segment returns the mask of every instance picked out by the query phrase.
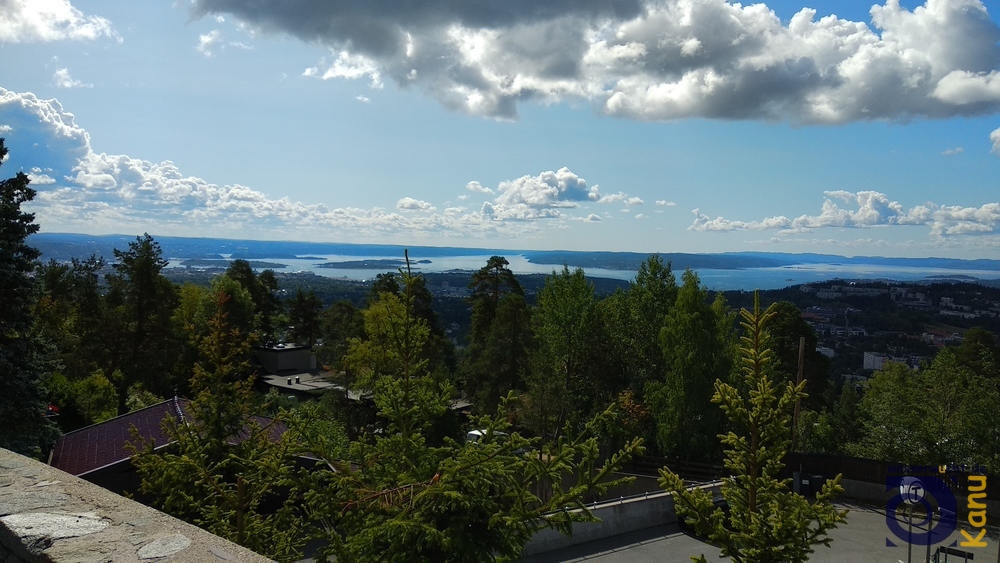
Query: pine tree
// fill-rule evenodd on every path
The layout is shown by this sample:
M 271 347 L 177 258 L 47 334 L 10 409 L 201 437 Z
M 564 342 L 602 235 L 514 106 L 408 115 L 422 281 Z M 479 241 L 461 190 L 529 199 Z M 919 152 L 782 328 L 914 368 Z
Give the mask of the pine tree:
M 148 442 L 135 435 L 132 460 L 142 477 L 141 492 L 152 496 L 157 507 L 168 513 L 269 557 L 280 560 L 297 560 L 303 522 L 296 508 L 300 499 L 293 478 L 297 436 L 292 430 L 277 439 L 271 426 L 253 417 L 252 379 L 247 377 L 248 366 L 245 360 L 249 344 L 248 337 L 228 324 L 226 285 L 217 285 L 213 290 L 215 315 L 208 321 L 208 332 L 201 340 L 202 360 L 195 366 L 191 384 L 195 398 L 189 402 L 185 420 L 168 417 L 163 423 L 165 432 L 173 443 L 168 449 L 154 450 L 159 444 Z M 264 512 L 264 502 L 273 503 L 282 497 L 276 512 Z
M 28 236 L 38 231 L 39 227 L 34 221 L 34 214 L 22 211 L 20 207 L 34 198 L 36 192 L 29 187 L 29 178 L 19 171 L 14 178 L 0 180 L 0 293 L 4 296 L 0 310 L 0 410 L 0 447 L 36 457 L 58 437 L 58 432 L 52 424 L 44 418 L 45 406 L 40 385 L 47 366 L 48 349 L 36 330 L 35 313 L 36 283 L 32 276 L 38 264 L 39 251 L 26 243 Z M 4 145 L 4 139 L 0 137 L 0 164 L 8 152 Z
M 804 397 L 805 382 L 797 385 L 788 382 L 779 396 L 772 382 L 772 372 L 775 361 L 765 326 L 774 314 L 773 306 L 761 313 L 757 294 L 753 313 L 741 310 L 745 332 L 740 351 L 747 395 L 742 395 L 738 388 L 716 380 L 713 402 L 719 404 L 735 430 L 720 436 L 725 450 L 725 466 L 732 476 L 723 479 L 721 495 L 729 503 L 730 515 L 714 506 L 712 492 L 705 490 L 687 490 L 682 479 L 667 468 L 660 469 L 660 485 L 673 493 L 678 514 L 720 548 L 722 555 L 738 563 L 796 563 L 806 561 L 814 546 L 831 544 L 827 532 L 845 520 L 847 511 L 837 510 L 831 500 L 843 491 L 839 475 L 825 483 L 813 502 L 789 489 L 790 479 L 779 479 L 789 442 L 790 413 L 796 401 Z M 704 555 L 691 559 L 705 563 Z

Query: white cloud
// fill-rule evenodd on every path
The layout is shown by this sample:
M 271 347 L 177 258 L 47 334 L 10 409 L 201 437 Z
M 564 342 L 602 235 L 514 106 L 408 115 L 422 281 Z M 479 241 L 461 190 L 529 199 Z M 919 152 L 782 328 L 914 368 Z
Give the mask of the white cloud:
M 13 132 L 13 128 L 9 125 L 4 124 L 0 124 L 0 134 L 4 134 Z
M 560 209 L 577 208 L 581 202 L 598 201 L 600 197 L 598 185 L 588 186 L 586 180 L 578 176 L 564 166 L 557 171 L 548 171 L 535 176 L 523 176 L 517 179 L 501 182 L 498 187 L 499 196 L 493 202 L 484 204 L 484 212 L 497 219 L 530 220 L 561 217 Z
M 989 137 L 992 144 L 991 152 L 1000 156 L 1000 127 L 990 133 Z
M 471 181 L 466 184 L 466 190 L 473 192 L 479 193 L 490 194 L 494 194 L 494 192 L 491 188 L 483 186 L 477 181 Z
M 607 194 L 600 197 L 597 201 L 599 203 L 608 203 L 623 202 L 627 205 L 641 205 L 645 203 L 641 198 L 629 196 L 629 195 L 620 191 L 614 194 Z
M 57 181 L 45 172 L 53 172 L 49 169 L 43 170 L 38 167 L 32 167 L 28 175 L 29 179 L 33 185 L 44 185 L 53 184 Z
M 111 22 L 102 17 L 85 15 L 67 0 L 3 0 L 0 4 L 0 43 L 23 43 L 46 42 L 65 40 L 94 40 L 102 36 L 122 40 L 113 28 Z
M 430 211 L 435 209 L 430 203 L 409 197 L 405 197 L 398 200 L 396 207 L 397 209 L 406 210 Z
M 348 79 L 356 79 L 368 76 L 371 89 L 382 89 L 383 85 L 380 72 L 374 61 L 363 55 L 355 54 L 344 49 L 336 53 L 336 58 L 328 66 L 325 62 L 325 58 L 318 66 L 306 69 L 304 75 L 310 77 L 319 77 L 325 80 L 337 78 Z M 320 76 L 320 66 L 327 67 Z
M 195 15 L 231 13 L 259 28 L 292 35 L 307 43 L 321 42 L 330 48 L 334 58 L 307 71 L 308 75 L 349 79 L 368 78 L 377 85 L 384 76 L 402 86 L 418 88 L 453 110 L 500 119 L 514 119 L 520 102 L 590 101 L 607 114 L 641 120 L 665 120 L 695 117 L 823 123 L 983 114 L 1000 111 L 1000 31 L 981 0 L 930 0 L 910 10 L 895 0 L 871 7 L 871 23 L 852 21 L 804 8 L 784 22 L 765 4 L 744 4 L 719 0 L 622 0 L 618 2 L 509 0 L 503 4 L 430 0 L 385 10 L 378 4 L 309 3 L 293 13 L 281 0 L 195 0 Z
M 640 213 L 634 216 L 635 219 L 644 219 L 648 218 L 648 216 L 644 214 Z
M 802 233 L 825 227 L 850 228 L 863 228 L 902 225 L 920 225 L 930 227 L 931 234 L 936 236 L 977 234 L 1000 232 L 1000 203 L 987 203 L 979 207 L 946 206 L 929 203 L 906 209 L 898 202 L 889 200 L 885 194 L 873 191 L 848 192 L 843 190 L 825 192 L 826 197 L 819 215 L 802 215 L 794 219 L 783 216 L 776 216 L 757 221 L 730 220 L 720 217 L 713 219 L 704 214 L 698 209 L 692 210 L 696 217 L 689 230 L 704 231 L 778 230 L 782 234 Z M 842 209 L 835 203 L 834 198 L 854 204 L 855 209 Z
M 204 34 L 199 35 L 199 42 L 195 49 L 206 57 L 211 57 L 213 54 L 212 50 L 222 39 L 222 33 L 216 29 Z
M 586 221 L 591 222 L 601 222 L 602 218 L 598 215 L 594 214 L 589 214 L 586 219 Z
M 658 206 L 676 206 L 676 203 L 671 201 L 663 200 L 656 200 L 655 203 Z
M 67 68 L 56 69 L 52 79 L 53 84 L 58 88 L 68 89 L 71 88 L 89 88 L 93 86 L 92 84 L 86 84 L 73 78 L 70 74 Z
M 89 135 L 56 100 L 43 100 L 31 93 L 16 93 L 0 87 L 0 119 L 11 124 L 8 146 L 14 147 L 25 140 L 42 150 L 31 158 L 43 157 L 49 167 L 30 171 L 39 193 L 29 207 L 44 230 L 93 233 L 154 232 L 162 235 L 252 237 L 269 236 L 277 239 L 365 241 L 377 237 L 402 241 L 423 240 L 430 241 L 538 236 L 540 229 L 530 223 L 506 220 L 454 207 L 440 214 L 427 202 L 405 196 L 396 203 L 405 213 L 380 208 L 330 207 L 325 205 L 273 198 L 258 190 L 238 184 L 222 185 L 184 174 L 172 161 L 156 163 L 124 155 L 110 155 L 93 151 Z
M 955 155 L 960 154 L 965 151 L 963 147 L 957 147 L 951 148 L 945 150 L 941 154 L 945 156 L 951 156 Z
M 367 104 L 371 102 L 370 98 L 360 95 L 359 95 L 354 98 L 358 101 Z

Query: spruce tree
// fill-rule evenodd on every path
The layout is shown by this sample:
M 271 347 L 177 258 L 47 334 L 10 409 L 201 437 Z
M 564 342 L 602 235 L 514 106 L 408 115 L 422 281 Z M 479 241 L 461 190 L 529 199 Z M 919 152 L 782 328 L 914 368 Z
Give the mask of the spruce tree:
M 44 418 L 45 408 L 41 386 L 42 377 L 46 371 L 48 349 L 36 329 L 35 315 L 36 285 L 33 275 L 38 265 L 39 251 L 26 243 L 28 236 L 38 231 L 39 227 L 34 221 L 34 214 L 22 211 L 21 206 L 34 198 L 36 192 L 29 187 L 29 177 L 20 171 L 14 178 L 0 180 L 0 292 L 3 296 L 3 304 L 0 308 L 0 422 L 0 447 L 36 457 L 58 437 L 58 432 L 52 424 Z M 4 144 L 4 139 L 0 137 L 0 165 L 8 152 Z
M 660 470 L 660 485 L 673 493 L 678 514 L 720 548 L 722 556 L 738 563 L 795 563 L 807 561 L 815 545 L 830 545 L 828 531 L 844 521 L 847 511 L 837 510 L 831 500 L 842 492 L 839 475 L 825 483 L 813 502 L 790 490 L 790 479 L 779 478 L 790 442 L 790 415 L 796 401 L 804 398 L 805 381 L 797 385 L 788 382 L 780 396 L 772 382 L 775 360 L 764 325 L 774 316 L 774 305 L 762 313 L 757 294 L 753 312 L 741 310 L 745 332 L 740 350 L 746 393 L 722 381 L 716 381 L 713 402 L 718 404 L 729 420 L 732 431 L 720 436 L 725 452 L 724 465 L 731 475 L 723 479 L 721 494 L 730 507 L 729 515 L 714 505 L 712 492 L 702 489 L 686 490 L 683 479 L 665 467 Z M 703 563 L 707 560 L 703 555 L 691 559 Z
M 162 425 L 172 444 L 164 449 L 133 432 L 132 461 L 142 478 L 141 492 L 151 496 L 156 507 L 222 537 L 279 561 L 297 561 L 303 525 L 297 506 L 301 497 L 293 483 L 294 457 L 298 442 L 294 430 L 279 436 L 272 426 L 279 423 L 254 417 L 252 380 L 246 358 L 250 344 L 247 335 L 230 326 L 228 319 L 226 284 L 213 287 L 214 313 L 200 342 L 201 361 L 196 364 L 191 382 L 194 398 L 188 403 L 184 420 L 167 416 Z
M 352 339 L 345 361 L 358 375 L 362 389 L 374 399 L 382 427 L 369 432 L 351 444 L 349 461 L 338 457 L 318 444 L 310 443 L 313 453 L 336 470 L 319 470 L 308 474 L 307 495 L 308 519 L 318 525 L 318 538 L 325 541 L 317 559 L 324 562 L 335 556 L 337 562 L 487 562 L 519 559 L 527 541 L 540 529 L 551 526 L 568 533 L 572 522 L 593 520 L 582 499 L 586 493 L 599 493 L 621 482 L 611 476 L 630 456 L 641 453 L 641 440 L 632 440 L 603 464 L 599 462 L 598 422 L 589 423 L 577 434 L 566 429 L 557 443 L 545 444 L 519 436 L 508 424 L 507 407 L 514 399 L 511 393 L 493 415 L 474 418 L 473 427 L 484 431 L 480 440 L 461 443 L 448 437 L 435 446 L 430 437 L 435 420 L 448 410 L 453 391 L 448 383 L 432 375 L 425 345 L 432 332 L 415 307 L 418 284 L 408 270 L 402 273 L 400 295 L 383 291 L 364 312 L 367 341 Z M 563 478 L 576 473 L 577 480 Z

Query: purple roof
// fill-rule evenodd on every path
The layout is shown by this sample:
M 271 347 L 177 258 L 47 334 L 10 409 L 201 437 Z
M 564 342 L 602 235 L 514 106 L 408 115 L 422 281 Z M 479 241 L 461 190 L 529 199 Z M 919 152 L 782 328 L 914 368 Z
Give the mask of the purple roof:
M 175 397 L 166 401 L 96 424 L 64 434 L 58 439 L 52 453 L 50 465 L 75 476 L 82 476 L 96 470 L 128 459 L 131 455 L 125 448 L 126 443 L 136 441 L 129 429 L 134 426 L 140 436 L 160 447 L 172 442 L 162 430 L 162 421 L 168 415 L 181 419 L 188 416 L 187 399 Z M 288 428 L 284 423 L 263 416 L 252 416 L 253 420 L 262 427 L 275 422 L 268 429 L 272 440 L 278 440 Z M 245 439 L 246 432 L 241 432 L 241 438 Z

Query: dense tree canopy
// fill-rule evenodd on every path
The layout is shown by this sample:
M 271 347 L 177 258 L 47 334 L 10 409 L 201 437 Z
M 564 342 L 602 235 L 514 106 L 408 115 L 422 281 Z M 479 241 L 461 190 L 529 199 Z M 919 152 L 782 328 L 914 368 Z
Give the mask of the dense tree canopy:
M 756 298 L 754 311 L 741 310 L 744 332 L 741 338 L 740 356 L 744 391 L 718 378 L 714 383 L 713 403 L 718 403 L 733 429 L 720 436 L 725 449 L 724 463 L 731 476 L 724 477 L 721 492 L 729 507 L 728 515 L 713 503 L 712 492 L 702 489 L 686 490 L 680 476 L 665 468 L 661 470 L 660 484 L 674 495 L 677 512 L 720 548 L 722 556 L 738 563 L 800 563 L 808 560 L 814 545 L 830 545 L 829 530 L 844 522 L 847 511 L 835 508 L 831 501 L 842 492 L 839 475 L 825 483 L 813 502 L 790 490 L 790 479 L 778 478 L 789 446 L 790 415 L 795 402 L 804 397 L 805 382 L 775 384 L 774 370 L 775 358 L 766 327 L 775 314 L 774 305 L 762 312 Z M 705 556 L 691 558 L 706 563 Z
M 38 250 L 26 244 L 27 236 L 38 231 L 33 214 L 22 211 L 21 206 L 34 198 L 36 192 L 29 187 L 29 178 L 20 172 L 13 178 L 0 180 L 0 290 L 3 294 L 3 305 L 0 309 L 0 411 L 0 447 L 30 455 L 38 455 L 42 449 L 54 442 L 57 435 L 53 426 L 43 418 L 46 408 L 42 393 L 41 382 L 48 368 L 50 351 L 39 335 L 35 320 L 36 281 L 32 275 L 37 267 Z M 0 165 L 8 154 L 3 141 L 0 137 Z

